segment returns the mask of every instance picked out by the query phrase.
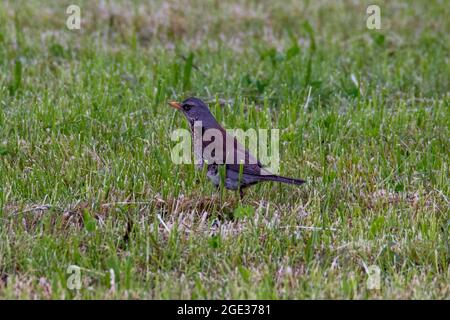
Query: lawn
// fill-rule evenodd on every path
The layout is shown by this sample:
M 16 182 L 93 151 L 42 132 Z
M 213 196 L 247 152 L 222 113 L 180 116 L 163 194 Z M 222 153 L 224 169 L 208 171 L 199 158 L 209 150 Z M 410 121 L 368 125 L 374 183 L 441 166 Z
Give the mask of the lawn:
M 449 80 L 450 8 L 446 1 L 193 1 L 5 1 L 0 4 L 0 299 L 206 299 L 450 299 L 450 265 L 449 164 L 450 136 Z M 251 187 L 241 201 L 237 192 L 216 189 L 192 164 L 177 165 L 171 161 L 172 130 L 189 127 L 183 116 L 167 105 L 169 100 L 181 100 L 194 95 L 208 102 L 215 117 L 227 128 L 280 128 L 280 174 L 306 179 L 304 186 L 282 185 L 270 182 Z M 366 28 L 367 6 L 374 3 L 381 7 L 381 31 Z M 81 30 L 68 30 L 66 8 L 73 3 L 81 8 Z

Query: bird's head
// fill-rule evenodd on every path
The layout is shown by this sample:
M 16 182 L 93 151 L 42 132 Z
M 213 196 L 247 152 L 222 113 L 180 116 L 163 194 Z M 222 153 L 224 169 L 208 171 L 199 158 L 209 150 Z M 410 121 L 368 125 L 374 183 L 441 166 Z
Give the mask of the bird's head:
M 169 105 L 176 109 L 181 110 L 191 125 L 193 125 L 195 121 L 202 121 L 204 127 L 208 127 L 213 126 L 217 123 L 214 117 L 210 111 L 208 107 L 203 101 L 195 97 L 191 97 L 180 103 L 172 101 L 173 102 L 169 102 Z

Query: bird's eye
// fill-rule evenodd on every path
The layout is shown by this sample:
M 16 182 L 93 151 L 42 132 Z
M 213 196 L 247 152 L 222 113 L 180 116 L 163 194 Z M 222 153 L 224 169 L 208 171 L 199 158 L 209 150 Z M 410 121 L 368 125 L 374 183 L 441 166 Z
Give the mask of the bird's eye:
M 183 109 L 186 111 L 189 111 L 192 107 L 192 106 L 185 104 L 187 105 L 183 105 Z

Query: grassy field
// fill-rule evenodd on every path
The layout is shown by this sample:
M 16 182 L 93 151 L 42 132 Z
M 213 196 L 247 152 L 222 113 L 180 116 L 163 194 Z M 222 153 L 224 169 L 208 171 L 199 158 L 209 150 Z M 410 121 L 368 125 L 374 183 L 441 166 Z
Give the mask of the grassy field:
M 374 1 L 211 1 L 45 1 L 5 1 L 0 4 L 0 298 L 53 299 L 134 298 L 157 299 L 251 298 L 272 299 L 387 299 L 450 299 L 449 196 L 450 107 L 449 80 L 450 9 L 447 1 L 380 1 L 382 30 L 369 30 L 366 26 L 366 7 Z M 302 187 L 267 183 L 249 189 L 241 202 L 234 191 L 219 192 L 191 165 L 174 165 L 171 160 L 171 130 L 188 127 L 183 116 L 167 106 L 167 100 L 180 100 L 193 95 L 208 101 L 219 122 L 229 128 L 280 128 L 281 174 L 308 180 Z M 66 29 L 66 7 L 72 3 L 81 6 L 81 30 Z M 81 267 L 81 290 L 69 290 L 70 265 Z M 380 270 L 380 289 L 371 290 L 367 285 L 369 268 Z

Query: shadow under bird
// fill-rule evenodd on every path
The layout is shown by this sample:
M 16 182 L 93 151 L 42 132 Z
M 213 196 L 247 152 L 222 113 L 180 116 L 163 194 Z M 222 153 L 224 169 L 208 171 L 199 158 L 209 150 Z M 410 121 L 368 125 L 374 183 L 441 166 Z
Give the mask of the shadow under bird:
M 200 171 L 205 163 L 207 166 L 207 176 L 217 188 L 220 186 L 221 178 L 219 170 L 219 165 L 226 165 L 225 171 L 224 185 L 227 189 L 234 190 L 239 190 L 241 199 L 243 196 L 243 189 L 254 184 L 265 181 L 273 181 L 298 185 L 305 183 L 304 180 L 276 175 L 267 170 L 243 145 L 239 143 L 235 137 L 231 137 L 221 125 L 217 121 L 205 103 L 201 100 L 195 97 L 191 97 L 181 102 L 169 102 L 170 106 L 181 111 L 189 122 L 191 130 L 192 139 L 201 139 L 201 141 L 197 141 L 202 150 L 196 156 L 201 160 L 197 167 Z M 235 161 L 229 161 L 225 158 L 231 153 L 225 148 L 232 146 L 223 142 L 223 152 L 219 153 L 220 161 L 217 161 L 217 157 L 210 158 L 203 152 L 208 145 L 214 141 L 204 141 L 203 134 L 209 129 L 215 129 L 222 134 L 222 141 L 232 141 L 233 153 Z M 201 135 L 197 137 L 194 133 L 194 124 L 198 125 L 201 120 Z M 244 163 L 237 161 L 237 159 L 245 159 Z M 193 141 L 193 146 L 197 142 Z

